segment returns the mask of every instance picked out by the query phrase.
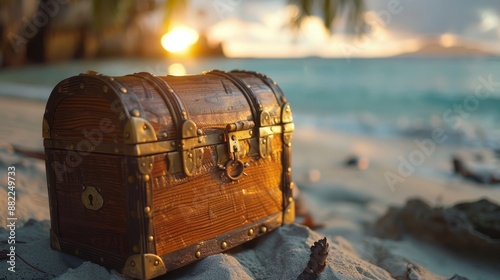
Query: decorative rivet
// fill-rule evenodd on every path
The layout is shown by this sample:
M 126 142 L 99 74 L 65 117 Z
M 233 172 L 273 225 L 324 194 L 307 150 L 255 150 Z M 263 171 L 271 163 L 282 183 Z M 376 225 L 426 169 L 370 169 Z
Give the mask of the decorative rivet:
M 149 167 L 152 168 L 153 167 L 153 163 L 149 163 Z
M 224 240 L 221 244 L 221 249 L 226 249 L 227 248 L 227 244 Z
M 288 146 L 286 147 L 291 147 L 293 145 L 290 143 L 285 144 Z
M 202 143 L 203 142 L 203 138 L 201 137 L 198 138 L 198 143 Z
M 285 103 L 286 101 L 287 103 L 287 100 L 285 96 L 282 96 L 281 99 L 281 101 Z
M 155 260 L 154 265 L 154 266 L 158 266 L 159 265 L 159 261 L 157 260 Z
M 175 142 L 171 142 L 171 146 L 174 147 L 175 147 L 176 143 Z
M 291 213 L 291 208 L 288 208 L 290 209 L 286 209 L 288 210 L 285 212 L 290 213 Z
M 192 158 L 193 156 L 192 152 L 191 154 L 190 152 L 188 155 L 189 158 Z
M 148 129 L 147 125 L 145 124 L 144 123 L 143 129 L 146 130 Z
M 146 182 L 150 180 L 150 176 L 147 174 L 145 175 L 144 176 L 144 181 L 146 181 Z
M 139 253 L 139 246 L 138 245 L 134 245 L 133 248 L 133 250 L 135 253 Z M 133 266 L 136 264 L 132 261 L 131 264 Z
M 126 132 L 125 134 L 125 138 L 128 139 L 130 137 L 130 133 Z
M 147 206 L 144 208 L 144 212 L 147 214 L 150 213 L 151 209 L 149 206 Z
M 248 232 L 248 236 L 253 236 L 254 234 L 254 230 L 253 229 L 249 229 Z
M 137 109 L 133 109 L 131 113 L 132 115 L 132 116 L 136 117 L 140 117 L 140 115 L 141 115 L 139 110 Z
M 267 231 L 267 227 L 265 226 L 261 226 L 260 229 L 260 233 L 266 233 Z
M 248 86 L 246 87 L 250 89 L 252 87 L 250 85 L 246 85 Z
M 198 251 L 195 253 L 195 257 L 198 258 L 200 258 L 201 257 L 201 253 L 202 252 Z
M 79 87 L 81 87 L 79 88 L 83 90 L 84 88 L 85 87 L 83 83 L 80 83 Z
M 253 135 L 253 131 L 251 130 L 249 130 L 249 135 L 252 136 Z
M 152 235 L 148 237 L 148 241 L 153 242 L 154 240 L 154 235 L 153 237 Z
M 121 88 L 120 89 L 123 94 L 125 94 L 127 93 L 127 89 L 123 87 Z
M 198 135 L 202 135 L 203 133 L 204 132 L 200 129 L 197 129 L 197 133 Z
M 130 266 L 135 267 L 135 263 L 136 262 L 132 261 L 130 262 Z
M 274 120 L 275 123 L 279 123 L 279 118 L 276 117 Z
M 106 93 L 108 92 L 108 87 L 107 86 L 103 86 L 102 89 L 103 92 Z
M 294 184 L 295 183 L 291 182 L 289 188 L 292 189 L 294 188 Z
M 291 167 L 288 167 L 287 172 L 290 173 L 291 173 L 292 169 Z
M 265 120 L 269 120 L 269 115 L 266 115 L 265 118 Z
M 135 176 L 133 175 L 129 175 L 128 178 L 128 183 L 132 184 L 135 183 Z
M 168 136 L 168 133 L 165 132 L 161 135 L 165 138 L 169 137 Z
M 111 81 L 114 81 L 114 78 L 113 77 L 109 77 L 110 82 Z
M 277 82 L 273 81 L 273 85 L 277 85 Z
M 293 202 L 293 197 L 289 197 L 288 200 L 290 203 Z
M 262 139 L 262 143 L 265 144 L 267 142 L 266 139 Z

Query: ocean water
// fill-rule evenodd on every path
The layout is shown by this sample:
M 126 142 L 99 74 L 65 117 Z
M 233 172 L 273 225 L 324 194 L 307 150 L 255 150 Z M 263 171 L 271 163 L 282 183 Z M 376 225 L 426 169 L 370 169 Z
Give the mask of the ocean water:
M 91 70 L 112 76 L 144 71 L 152 72 L 158 75 L 165 75 L 169 66 L 175 63 L 180 64 L 191 74 L 213 69 L 229 70 L 236 69 L 254 70 L 267 74 L 281 86 L 292 106 L 297 127 L 305 127 L 322 130 L 342 131 L 379 137 L 431 137 L 433 130 L 440 129 L 450 137 L 450 144 L 469 145 L 500 149 L 500 58 L 395 58 L 373 59 L 329 59 L 313 58 L 291 59 L 238 59 L 208 58 L 204 59 L 180 59 L 158 60 L 131 59 L 67 62 L 59 64 L 0 70 L 0 95 L 16 96 L 45 102 L 54 86 L 64 78 Z

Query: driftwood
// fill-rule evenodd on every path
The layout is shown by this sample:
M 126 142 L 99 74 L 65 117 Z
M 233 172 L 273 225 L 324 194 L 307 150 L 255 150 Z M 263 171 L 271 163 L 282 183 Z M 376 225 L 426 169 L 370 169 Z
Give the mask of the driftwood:
M 43 160 L 45 160 L 45 154 L 43 151 L 26 149 L 27 148 L 23 148 L 13 145 L 12 144 L 12 148 L 14 152 L 27 157 Z
M 319 240 L 314 243 L 310 250 L 311 250 L 310 258 L 306 268 L 303 271 L 298 277 L 297 280 L 315 280 L 324 269 L 326 265 L 326 261 L 328 254 L 329 245 L 327 241 L 326 237 Z
M 460 203 L 452 207 L 446 208 L 434 208 L 422 200 L 416 199 L 410 199 L 403 208 L 392 207 L 374 225 L 373 232 L 376 236 L 384 238 L 400 239 L 408 234 L 425 241 L 430 241 L 460 252 L 478 257 L 492 257 L 496 258 L 500 257 L 500 206 L 485 199 L 480 200 L 468 203 Z
M 481 174 L 474 170 L 473 170 L 466 166 L 462 159 L 457 157 L 452 158 L 453 169 L 454 173 L 455 173 L 461 176 L 465 179 L 481 184 L 500 184 L 500 177 L 496 174 Z

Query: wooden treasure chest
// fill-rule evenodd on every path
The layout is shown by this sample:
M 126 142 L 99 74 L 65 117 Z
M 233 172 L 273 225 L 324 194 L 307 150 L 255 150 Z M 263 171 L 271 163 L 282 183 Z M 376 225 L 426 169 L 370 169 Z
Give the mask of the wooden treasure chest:
M 198 75 L 174 76 L 156 76 L 146 72 L 118 77 L 110 77 L 91 72 L 63 80 L 53 90 L 48 101 L 43 121 L 43 130 L 51 221 L 51 244 L 54 249 L 84 258 L 132 277 L 146 279 L 158 276 L 209 255 L 216 254 L 255 238 L 280 226 L 294 221 L 294 204 L 292 196 L 291 165 L 291 142 L 293 128 L 291 108 L 279 86 L 264 74 L 237 70 L 229 72 L 215 70 Z

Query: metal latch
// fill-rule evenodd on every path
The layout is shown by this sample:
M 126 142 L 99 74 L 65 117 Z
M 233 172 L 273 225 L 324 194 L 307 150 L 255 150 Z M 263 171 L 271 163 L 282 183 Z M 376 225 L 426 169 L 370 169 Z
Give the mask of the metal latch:
M 227 144 L 227 150 L 229 158 L 225 165 L 219 164 L 219 168 L 225 171 L 226 176 L 233 181 L 240 179 L 243 175 L 247 175 L 243 170 L 250 165 L 247 163 L 243 163 L 240 158 L 242 154 L 245 154 L 239 143 L 239 139 L 243 138 L 243 134 L 247 133 L 252 134 L 252 129 L 255 125 L 253 121 L 239 121 L 232 124 L 228 124 L 226 128 L 225 136 Z

